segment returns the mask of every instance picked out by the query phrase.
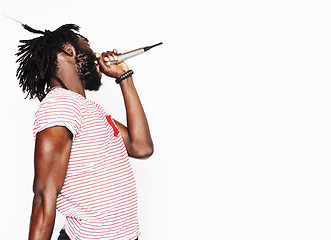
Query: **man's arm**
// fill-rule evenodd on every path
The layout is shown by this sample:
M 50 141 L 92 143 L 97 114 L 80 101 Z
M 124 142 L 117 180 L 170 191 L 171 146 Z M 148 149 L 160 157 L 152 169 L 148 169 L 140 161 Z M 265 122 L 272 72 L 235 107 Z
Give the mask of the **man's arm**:
M 134 85 L 132 77 L 129 77 L 120 83 L 121 90 L 123 95 L 126 111 L 127 126 L 115 121 L 123 138 L 127 151 L 130 157 L 138 158 L 142 159 L 151 156 L 153 153 L 153 144 L 148 124 L 148 122 L 141 103 L 138 94 Z M 110 77 L 118 78 L 124 73 L 128 71 L 129 69 L 125 62 L 119 64 L 108 66 L 104 63 L 104 57 L 108 57 L 112 60 L 116 60 L 116 52 L 110 52 L 104 53 L 97 59 L 101 67 L 101 71 L 105 74 Z
M 57 196 L 61 190 L 65 179 L 72 143 L 72 133 L 65 127 L 57 126 L 55 127 L 48 128 L 38 133 L 36 137 L 35 152 L 35 175 L 33 187 L 34 194 L 32 212 L 30 222 L 29 240 L 42 240 L 51 239 L 51 237 L 54 225 L 56 210 L 56 200 Z
M 153 151 L 153 144 L 148 124 L 147 119 L 138 95 L 131 76 L 120 83 L 126 109 L 127 127 L 120 123 L 116 121 L 117 126 L 118 126 L 125 143 L 128 152 L 130 157 L 139 158 L 146 158 L 152 155 Z

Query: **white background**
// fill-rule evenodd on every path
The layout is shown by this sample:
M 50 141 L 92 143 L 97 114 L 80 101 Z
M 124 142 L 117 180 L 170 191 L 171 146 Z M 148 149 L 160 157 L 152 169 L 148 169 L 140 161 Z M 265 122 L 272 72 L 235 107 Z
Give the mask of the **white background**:
M 127 62 L 134 71 L 134 79 L 149 120 L 155 146 L 155 154 L 147 161 L 132 160 L 138 187 L 141 231 L 141 240 L 231 239 L 331 239 L 330 174 L 331 117 L 330 110 L 331 22 L 329 1 L 310 0 L 246 1 L 242 0 L 222 1 L 173 1 L 21 1 L 13 0 L 0 2 L 1 12 L 25 22 L 35 28 L 54 30 L 65 22 L 81 25 L 81 33 L 89 39 L 95 52 L 116 48 L 122 52 L 164 41 L 163 45 Z M 36 36 L 22 29 L 17 23 L 0 16 L 1 42 L 0 46 L 1 88 L 0 100 L 1 108 L 1 163 L 0 174 L 1 190 L 0 219 L 1 239 L 27 239 L 32 200 L 33 162 L 33 150 L 32 123 L 39 100 L 25 100 L 15 76 L 17 47 L 19 39 L 29 39 Z M 103 105 L 115 119 L 126 122 L 120 89 L 111 79 L 103 78 L 104 85 L 98 93 L 88 93 L 88 97 Z M 64 220 L 59 214 L 52 239 L 56 239 Z

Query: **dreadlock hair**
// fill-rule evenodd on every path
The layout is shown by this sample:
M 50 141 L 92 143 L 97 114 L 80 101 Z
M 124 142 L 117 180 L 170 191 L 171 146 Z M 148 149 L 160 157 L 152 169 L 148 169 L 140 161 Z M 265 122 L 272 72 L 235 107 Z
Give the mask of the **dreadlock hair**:
M 78 41 L 79 37 L 88 40 L 77 32 L 79 31 L 79 26 L 72 24 L 65 24 L 52 32 L 48 30 L 42 31 L 33 29 L 27 25 L 23 25 L 24 28 L 30 32 L 43 35 L 29 40 L 20 40 L 20 44 L 18 47 L 18 51 L 16 55 L 19 57 L 16 62 L 19 62 L 19 66 L 17 70 L 16 75 L 19 81 L 19 85 L 24 93 L 27 92 L 26 99 L 29 95 L 31 100 L 36 97 L 41 101 L 45 97 L 50 88 L 50 80 L 52 76 L 60 83 L 63 88 L 67 88 L 61 80 L 61 79 L 56 76 L 57 64 L 57 53 L 63 49 L 63 44 L 70 43 L 77 50 L 79 50 Z

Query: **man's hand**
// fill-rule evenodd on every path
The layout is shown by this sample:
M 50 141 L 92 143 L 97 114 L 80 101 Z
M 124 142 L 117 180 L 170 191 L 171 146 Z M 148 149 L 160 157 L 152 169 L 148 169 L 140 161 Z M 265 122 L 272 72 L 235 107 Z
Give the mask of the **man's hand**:
M 105 63 L 109 61 L 111 62 L 116 61 L 118 61 L 117 52 L 117 51 L 115 48 L 112 52 L 110 51 L 105 52 L 100 55 L 101 56 L 97 56 L 97 59 L 100 66 L 100 71 L 106 75 L 110 77 L 117 78 L 119 77 L 126 72 L 129 71 L 129 68 L 125 62 L 121 62 L 117 64 L 114 64 L 109 66 Z

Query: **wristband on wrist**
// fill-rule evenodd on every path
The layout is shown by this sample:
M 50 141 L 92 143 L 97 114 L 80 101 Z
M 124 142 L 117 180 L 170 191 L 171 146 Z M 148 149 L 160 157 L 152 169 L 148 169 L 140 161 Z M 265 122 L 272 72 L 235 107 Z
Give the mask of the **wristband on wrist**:
M 119 78 L 116 78 L 115 82 L 118 84 L 125 79 L 133 75 L 134 72 L 131 70 L 128 71 L 120 76 Z

